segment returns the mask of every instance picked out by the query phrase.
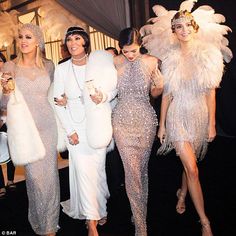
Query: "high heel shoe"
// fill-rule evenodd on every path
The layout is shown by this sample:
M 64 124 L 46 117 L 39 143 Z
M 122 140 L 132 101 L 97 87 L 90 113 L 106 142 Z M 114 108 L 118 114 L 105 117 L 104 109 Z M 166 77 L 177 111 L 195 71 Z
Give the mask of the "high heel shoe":
M 98 225 L 103 226 L 105 223 L 106 225 L 107 219 L 106 215 L 105 217 L 104 217 L 99 220 L 98 221 Z
M 4 187 L 2 188 L 0 188 L 0 199 L 4 199 L 6 196 L 6 188 Z
M 210 223 L 208 219 L 204 219 L 206 220 L 200 220 L 200 222 L 202 226 L 202 236 L 213 236 L 213 234 L 211 228 Z
M 176 195 L 178 199 L 178 201 L 176 207 L 176 212 L 180 214 L 183 214 L 184 213 L 186 209 L 185 200 L 185 196 L 182 191 L 181 189 L 178 189 L 176 193 Z

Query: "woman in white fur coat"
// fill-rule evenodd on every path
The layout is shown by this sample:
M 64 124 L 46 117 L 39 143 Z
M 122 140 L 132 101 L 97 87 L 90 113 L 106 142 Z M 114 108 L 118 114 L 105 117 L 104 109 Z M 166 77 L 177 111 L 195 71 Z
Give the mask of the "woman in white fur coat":
M 89 236 L 98 236 L 97 224 L 103 224 L 107 216 L 106 205 L 109 194 L 106 178 L 105 168 L 106 148 L 110 143 L 112 138 L 111 115 L 111 108 L 109 102 L 116 94 L 116 71 L 114 67 L 112 55 L 104 51 L 94 52 L 88 57 L 87 55 L 90 43 L 88 34 L 81 27 L 70 27 L 67 31 L 65 41 L 67 47 L 71 55 L 71 59 L 57 66 L 55 70 L 54 83 L 54 96 L 56 105 L 55 109 L 59 119 L 64 129 L 69 156 L 70 199 L 62 203 L 63 211 L 71 217 L 77 219 L 86 220 Z M 65 106 L 61 106 L 61 98 L 65 93 L 67 101 Z

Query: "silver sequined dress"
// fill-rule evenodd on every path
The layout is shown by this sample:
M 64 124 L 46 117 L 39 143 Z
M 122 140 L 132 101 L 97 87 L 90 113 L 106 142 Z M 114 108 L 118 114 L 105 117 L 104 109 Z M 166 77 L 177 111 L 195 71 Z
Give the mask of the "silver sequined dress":
M 155 112 L 149 101 L 149 94 L 151 82 L 150 77 L 151 74 L 141 57 L 132 62 L 126 61 L 117 67 L 118 73 L 118 81 L 117 85 L 118 91 L 118 102 L 113 111 L 112 118 L 114 137 L 124 166 L 125 174 L 125 181 L 127 194 L 131 205 L 135 227 L 135 236 L 147 236 L 146 222 L 148 187 L 148 164 L 150 153 L 156 132 L 157 120 Z
M 56 147 L 57 143 L 57 131 L 55 117 L 51 106 L 48 101 L 48 89 L 51 83 L 49 74 L 53 74 L 53 64 L 46 60 L 46 68 L 49 73 L 37 68 L 31 68 L 15 66 L 15 64 L 11 62 L 5 64 L 4 69 L 6 71 L 15 71 L 15 79 L 17 86 L 23 95 L 26 103 L 31 113 L 36 126 L 38 130 L 46 151 L 45 159 L 26 165 L 25 168 L 26 184 L 29 204 L 28 217 L 30 223 L 36 234 L 43 235 L 55 232 L 58 230 L 58 225 L 60 206 L 60 202 L 59 181 L 57 163 L 57 151 Z

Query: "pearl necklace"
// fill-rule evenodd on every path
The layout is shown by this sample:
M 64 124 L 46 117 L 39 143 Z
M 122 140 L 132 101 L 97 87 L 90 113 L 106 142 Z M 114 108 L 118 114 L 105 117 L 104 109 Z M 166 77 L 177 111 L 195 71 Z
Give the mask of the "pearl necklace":
M 84 60 L 86 58 L 87 58 L 88 55 L 86 53 L 82 58 L 78 58 L 78 59 L 72 57 L 73 62 L 74 61 L 79 61 L 77 62 Z

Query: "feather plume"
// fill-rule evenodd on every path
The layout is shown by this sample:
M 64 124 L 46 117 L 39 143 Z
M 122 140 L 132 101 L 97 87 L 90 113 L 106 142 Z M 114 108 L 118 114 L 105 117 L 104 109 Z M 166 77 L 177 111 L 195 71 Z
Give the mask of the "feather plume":
M 163 6 L 157 5 L 152 8 L 157 16 L 148 21 L 152 24 L 141 26 L 140 32 L 143 37 L 143 43 L 149 52 L 151 54 L 161 59 L 165 58 L 167 52 L 170 47 L 175 47 L 178 42 L 171 30 L 170 22 L 174 15 L 177 11 L 172 10 L 168 11 Z M 210 43 L 208 44 L 213 45 L 220 50 L 224 58 L 225 62 L 229 62 L 233 56 L 231 51 L 228 47 L 228 41 L 225 36 L 232 30 L 227 26 L 220 23 L 225 23 L 225 18 L 222 14 L 216 13 L 214 9 L 210 6 L 206 5 L 202 5 L 192 12 L 192 14 L 199 27 L 198 33 L 194 37 L 204 43 Z M 186 10 L 191 11 L 193 7 L 196 0 L 188 0 L 181 3 L 179 10 Z
M 85 24 L 69 12 L 54 0 L 43 0 L 39 9 L 39 13 L 42 18 L 41 25 L 42 28 L 46 34 L 50 36 L 52 40 L 56 40 L 60 38 L 64 38 L 65 33 L 67 28 L 73 26 L 78 25 L 81 27 L 85 27 Z
M 183 1 L 180 6 L 179 10 L 186 10 L 190 12 L 191 12 L 192 9 L 196 1 L 197 3 L 197 0 L 196 0 L 186 0 L 188 1 Z

